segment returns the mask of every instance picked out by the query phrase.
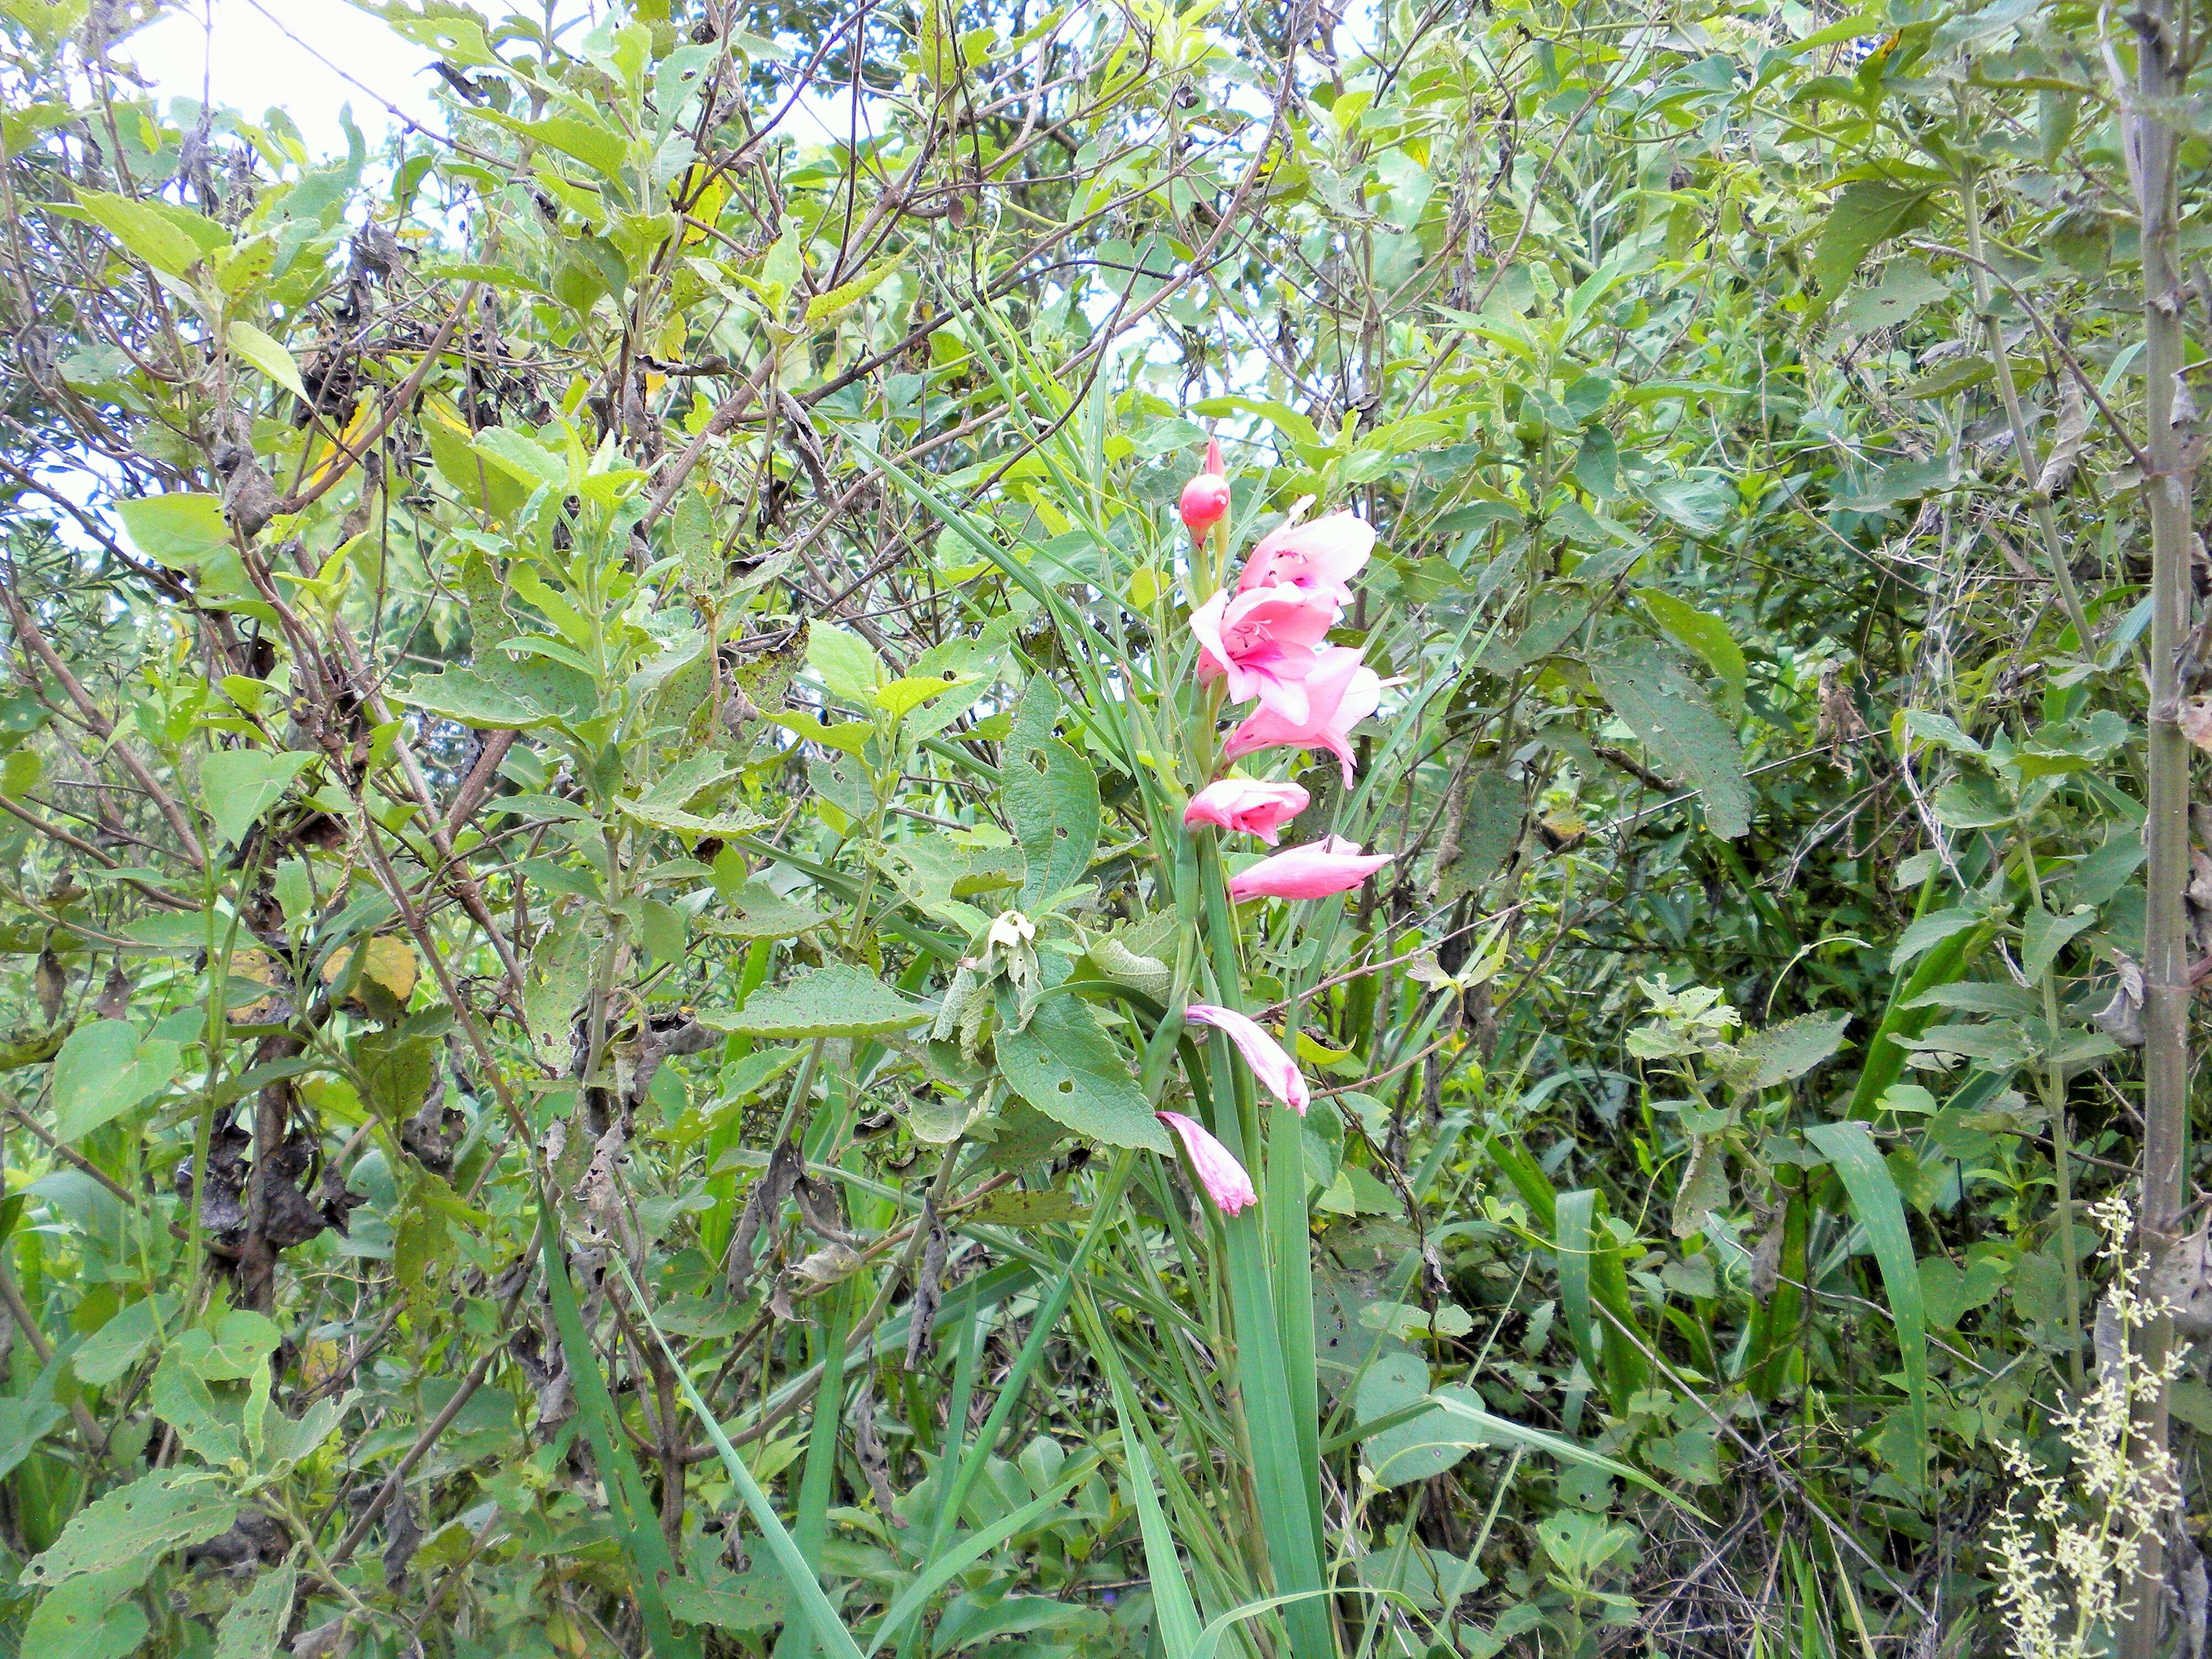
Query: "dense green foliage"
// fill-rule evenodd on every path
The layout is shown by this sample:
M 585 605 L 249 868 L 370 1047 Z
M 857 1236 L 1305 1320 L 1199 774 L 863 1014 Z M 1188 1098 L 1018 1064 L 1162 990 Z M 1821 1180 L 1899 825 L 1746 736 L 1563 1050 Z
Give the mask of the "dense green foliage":
M 2143 301 L 2144 132 L 2179 140 L 2181 258 L 2203 249 L 2203 105 L 2132 90 L 2141 40 L 2193 67 L 2195 14 L 2056 3 L 1375 5 L 860 5 L 627 0 L 569 27 L 442 0 L 374 8 L 444 61 L 447 127 L 314 156 L 283 114 L 155 106 L 130 70 L 138 11 L 103 0 L 0 0 L 0 1018 L 1 1640 L 29 1655 L 1035 1655 L 1954 1654 L 2004 1646 L 1996 1526 L 2029 1465 L 2065 1477 L 2039 1520 L 2154 1539 L 2164 1644 L 2202 1652 L 2206 1570 L 2191 1535 L 2212 1394 L 2187 1370 L 2170 1387 L 2179 1492 L 2131 1519 L 2061 1431 L 2071 1404 L 2164 1339 L 2110 1294 L 2115 1261 L 2145 1258 L 2184 1337 L 2211 1328 L 2203 1246 L 2126 1236 L 2158 1074 L 2142 1056 L 2152 489 L 2186 489 L 2203 450 L 2186 371 L 2148 385 L 2158 319 L 2207 340 L 2208 279 Z M 1285 844 L 1339 835 L 1391 859 L 1341 898 L 1234 900 L 1252 839 L 1183 823 L 1237 711 L 1200 676 L 1188 617 L 1304 497 L 1380 536 L 1328 639 L 1391 682 L 1350 757 L 1264 749 L 1237 764 L 1311 792 Z M 1186 1004 L 1243 1009 L 1279 1036 L 1314 1091 L 1293 1116 Z M 1223 1215 L 1154 1109 L 1202 1121 L 1248 1169 L 1258 1201 Z M 1176 509 L 1212 434 L 1225 450 L 1230 516 L 1194 541 Z M 2212 743 L 2195 633 L 2165 729 Z M 2101 1652 L 2096 1607 L 2055 1584 L 2056 1629 Z M 2212 853 L 2186 895 L 2212 931 Z

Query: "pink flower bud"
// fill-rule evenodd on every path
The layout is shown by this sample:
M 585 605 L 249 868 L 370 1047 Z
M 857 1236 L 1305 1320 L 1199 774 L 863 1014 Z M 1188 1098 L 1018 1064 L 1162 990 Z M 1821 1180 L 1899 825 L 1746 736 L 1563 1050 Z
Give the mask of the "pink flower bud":
M 1224 1216 L 1235 1217 L 1244 1206 L 1257 1204 L 1257 1194 L 1245 1170 L 1224 1146 L 1196 1121 L 1182 1114 L 1159 1110 L 1154 1115 L 1178 1134 L 1195 1175 L 1214 1206 Z
M 1182 489 L 1179 506 L 1180 515 L 1196 544 L 1226 514 L 1231 504 L 1231 486 L 1224 475 L 1223 459 L 1218 441 L 1209 440 L 1204 471 L 1192 477 Z
M 1190 801 L 1182 817 L 1186 827 L 1209 823 L 1224 830 L 1254 834 L 1272 848 L 1278 843 L 1279 827 L 1304 810 L 1311 799 L 1308 791 L 1296 783 L 1261 781 L 1231 777 L 1209 785 Z
M 1184 1008 L 1185 1022 L 1213 1027 L 1229 1036 L 1256 1077 L 1283 1104 L 1304 1116 L 1310 1102 L 1310 1091 L 1291 1055 L 1255 1021 L 1232 1010 L 1195 1003 Z
M 1255 897 L 1277 897 L 1297 900 L 1326 897 L 1358 886 L 1369 875 L 1391 861 L 1394 855 L 1361 855 L 1359 844 L 1331 836 L 1320 842 L 1290 849 L 1264 860 L 1232 878 L 1228 886 L 1232 901 L 1239 902 Z

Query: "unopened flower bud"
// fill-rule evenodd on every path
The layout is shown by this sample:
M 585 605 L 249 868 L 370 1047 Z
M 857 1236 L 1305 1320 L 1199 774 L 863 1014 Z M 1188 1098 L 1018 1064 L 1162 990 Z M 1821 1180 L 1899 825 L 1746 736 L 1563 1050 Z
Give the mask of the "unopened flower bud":
M 1231 504 L 1231 488 L 1223 471 L 1223 459 L 1218 441 L 1209 440 L 1205 470 L 1189 480 L 1183 488 L 1179 502 L 1180 516 L 1195 541 L 1200 540 L 1225 515 Z

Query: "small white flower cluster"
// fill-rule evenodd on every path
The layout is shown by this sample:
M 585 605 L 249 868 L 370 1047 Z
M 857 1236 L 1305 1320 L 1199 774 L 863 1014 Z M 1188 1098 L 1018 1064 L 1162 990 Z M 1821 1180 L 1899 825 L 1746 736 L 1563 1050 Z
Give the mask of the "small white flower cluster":
M 2098 1383 L 2087 1397 L 2058 1412 L 2056 1421 L 2073 1458 L 2063 1480 L 2042 1469 L 2016 1442 L 2002 1446 L 2006 1466 L 2028 1501 L 2000 1514 L 1992 1549 L 1999 1603 L 2020 1659 L 2085 1659 L 2106 1653 L 2145 1543 L 2163 1531 L 2177 1509 L 2179 1488 L 2174 1462 L 2163 1450 L 2143 1446 L 2135 1432 L 2135 1412 L 2153 1401 L 2185 1367 L 2185 1354 L 2177 1349 L 2154 1369 L 2138 1356 L 2134 1337 L 2165 1310 L 2141 1291 L 2145 1268 L 2126 1250 L 2134 1220 L 2125 1200 L 2115 1194 L 2091 1208 L 2106 1238 L 2100 1253 L 2113 1267 L 2106 1304 L 2123 1340 L 2100 1361 Z

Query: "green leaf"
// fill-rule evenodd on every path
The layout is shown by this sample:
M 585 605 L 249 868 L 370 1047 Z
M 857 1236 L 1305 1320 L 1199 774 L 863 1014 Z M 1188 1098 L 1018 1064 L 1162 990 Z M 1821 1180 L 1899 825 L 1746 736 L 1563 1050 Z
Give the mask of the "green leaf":
M 1853 487 L 1832 495 L 1832 505 L 1845 510 L 1860 513 L 1875 513 L 1934 494 L 1944 493 L 1955 487 L 1959 481 L 1956 455 L 1947 452 L 1923 459 L 1897 462 L 1880 468 Z
M 780 1039 L 881 1036 L 911 1028 L 933 1018 L 933 1010 L 911 1000 L 860 968 L 832 961 L 785 984 L 755 992 L 741 1011 L 702 1010 L 696 1018 L 710 1029 L 757 1037 Z
M 1898 1339 L 1911 1401 L 1911 1435 L 1923 1479 L 1929 1434 L 1929 1390 L 1925 1323 L 1919 1273 L 1901 1199 L 1893 1177 L 1863 1122 L 1850 1121 L 1808 1127 L 1806 1137 L 1828 1158 L 1843 1183 L 1880 1268 Z
M 131 1595 L 153 1563 L 147 1561 L 73 1579 L 50 1591 L 33 1612 L 22 1635 L 23 1650 L 44 1659 L 119 1659 L 137 1650 L 149 1632 L 149 1621 Z
M 896 260 L 887 260 L 860 276 L 814 296 L 807 302 L 803 320 L 809 325 L 825 325 L 839 319 L 899 269 Z
M 877 653 L 858 633 L 817 620 L 809 626 L 806 650 L 806 665 L 832 696 L 847 703 L 865 708 L 873 705 L 884 671 Z
M 1831 1057 L 1843 1046 L 1843 1033 L 1851 1016 L 1846 1012 L 1832 1015 L 1805 1015 L 1781 1023 L 1750 1037 L 1738 1046 L 1738 1054 L 1747 1063 L 1746 1087 L 1759 1091 L 1799 1078 Z
M 23 1462 L 46 1437 L 67 1420 L 68 1413 L 55 1401 L 24 1396 L 0 1396 L 0 1477 L 4 1477 Z
M 1747 665 L 1742 651 L 1723 618 L 1698 611 L 1679 598 L 1657 589 L 1647 587 L 1633 590 L 1656 624 L 1680 645 L 1704 659 L 1720 677 L 1729 691 L 1729 704 L 1740 710 L 1747 681 Z
M 1895 970 L 1943 940 L 1974 927 L 1986 919 L 1981 910 L 1954 908 L 1930 913 L 1908 925 L 1891 953 L 1891 968 Z
M 619 182 L 628 154 L 628 143 L 621 134 L 605 126 L 573 117 L 554 115 L 527 122 L 495 111 L 479 111 L 482 117 L 526 139 L 532 140 L 593 168 L 608 178 Z
M 259 329 L 244 322 L 233 322 L 228 326 L 227 336 L 231 349 L 298 398 L 304 405 L 311 403 L 295 360 L 285 346 Z
M 164 1328 L 175 1327 L 182 1303 L 176 1294 L 167 1293 L 135 1302 L 118 1311 L 81 1345 L 71 1357 L 70 1366 L 80 1381 L 94 1387 L 104 1387 L 118 1380 L 137 1363 Z
M 878 688 L 875 694 L 876 706 L 886 713 L 901 719 L 920 706 L 953 690 L 965 689 L 979 683 L 979 677 L 954 675 L 944 676 L 916 676 L 897 678 Z
M 12 799 L 19 799 L 34 791 L 41 781 L 44 771 L 43 758 L 38 750 L 25 748 L 10 752 L 0 764 L 0 794 Z
M 1911 736 L 1960 754 L 1978 757 L 1985 756 L 1985 749 L 1948 717 L 1928 710 L 1912 709 L 1905 712 L 1903 717 L 1904 730 Z
M 78 1576 L 135 1563 L 148 1565 L 173 1547 L 204 1541 L 229 1528 L 241 1507 L 222 1483 L 205 1471 L 172 1469 L 151 1473 L 107 1494 L 76 1513 L 56 1542 L 24 1568 L 21 1580 L 28 1586 L 49 1586 Z
M 1594 425 L 1583 433 L 1572 469 L 1574 477 L 1587 491 L 1601 501 L 1613 501 L 1620 493 L 1618 445 L 1610 431 L 1602 425 Z
M 117 501 L 115 509 L 132 544 L 148 558 L 169 567 L 191 569 L 212 556 L 234 550 L 230 530 L 218 497 L 184 491 Z
M 280 799 L 296 775 L 317 757 L 305 752 L 239 749 L 219 750 L 209 755 L 202 763 L 200 783 L 203 805 L 226 842 L 241 844 L 255 822 Z
M 218 1626 L 213 1659 L 263 1659 L 281 1650 L 296 1585 L 296 1569 L 289 1559 L 256 1578 L 252 1587 L 229 1608 Z
M 1703 538 L 1716 537 L 1724 528 L 1738 499 L 1733 488 L 1720 479 L 1706 477 L 1667 478 L 1644 489 L 1644 497 L 1654 509 L 1690 535 Z
M 663 900 L 647 897 L 639 908 L 639 937 L 653 960 L 660 963 L 676 963 L 684 961 L 688 940 L 686 919 L 682 910 Z
M 54 1062 L 52 1089 L 57 1139 L 69 1145 L 125 1113 L 167 1085 L 176 1075 L 182 1052 L 179 1043 L 162 1039 L 143 1039 L 127 1021 L 103 1018 L 76 1028 L 64 1042 Z
M 1593 659 L 1589 666 L 1601 690 L 1614 710 L 1647 746 L 1661 770 L 1694 787 L 1704 797 L 1707 822 L 1715 834 L 1731 840 L 1748 832 L 1752 798 L 1735 734 L 1714 713 L 1685 672 L 1650 641 L 1632 638 L 1617 641 L 1607 653 Z
M 1951 290 L 1920 264 L 1899 260 L 1887 266 L 1877 286 L 1854 291 L 1842 305 L 1837 318 L 1837 331 L 1845 337 L 1855 337 L 1903 325 L 1927 306 L 1949 297 Z
M 77 204 L 82 213 L 115 237 L 126 249 L 151 266 L 176 276 L 185 276 L 195 263 L 231 243 L 229 234 L 218 222 L 167 203 L 94 191 L 79 192 Z
M 995 1042 L 999 1069 L 1014 1091 L 1036 1109 L 1085 1138 L 1111 1146 L 1145 1148 L 1170 1154 L 1173 1146 L 1133 1079 L 1126 1056 L 1097 1024 L 1088 1006 L 1069 996 L 1055 996 L 1039 1005 L 1024 1030 L 1001 1029 Z M 1002 996 L 1001 1018 L 1007 1011 Z
M 471 446 L 481 456 L 530 489 L 545 487 L 565 491 L 571 481 L 568 462 L 526 434 L 503 427 L 493 427 L 477 434 Z
M 1096 773 L 1081 755 L 1051 735 L 1059 701 L 1049 683 L 1042 677 L 1032 679 L 1021 701 L 1000 762 L 1005 793 L 1017 840 L 1028 860 L 1018 903 L 1033 908 L 1083 878 L 1095 850 L 1100 823 L 1100 795 Z
M 1995 377 L 1995 366 L 1989 356 L 1978 355 L 1955 359 L 1911 381 L 1899 390 L 1901 397 L 1909 401 L 1925 401 L 1979 387 Z
M 716 861 L 717 884 L 728 914 L 704 915 L 700 921 L 702 930 L 719 936 L 750 939 L 778 939 L 796 936 L 830 920 L 824 914 L 783 897 L 763 878 L 746 878 L 733 892 L 722 884 L 723 857 L 731 858 L 737 871 L 743 872 L 743 862 L 727 849 Z
M 2023 921 L 2022 969 L 2031 981 L 2039 980 L 2052 965 L 2063 945 L 2097 921 L 2097 911 L 2084 904 L 2063 915 L 2037 908 L 2029 911 Z
M 514 662 L 496 653 L 491 660 L 471 667 L 448 669 L 439 674 L 418 678 L 399 694 L 407 702 L 421 709 L 481 730 L 521 730 L 544 724 L 563 722 L 573 725 L 589 720 L 599 710 L 599 697 L 590 677 L 574 668 L 536 656 Z
M 1432 1406 L 1402 1422 L 1367 1437 L 1363 1443 L 1364 1458 L 1383 1488 L 1393 1488 L 1441 1474 L 1460 1462 L 1474 1446 L 1462 1425 Z M 1376 1422 L 1430 1400 L 1430 1371 L 1427 1361 L 1409 1352 L 1378 1355 L 1361 1378 L 1355 1396 L 1355 1418 L 1362 1424 Z M 1462 1389 L 1453 1387 L 1437 1391 L 1462 1398 L 1469 1404 L 1480 1407 L 1480 1399 Z
M 1844 187 L 1823 225 L 1810 269 L 1824 306 L 1841 293 L 1866 257 L 1877 245 L 1904 230 L 1916 216 L 1929 194 L 1927 191 L 1874 180 L 1857 180 Z

